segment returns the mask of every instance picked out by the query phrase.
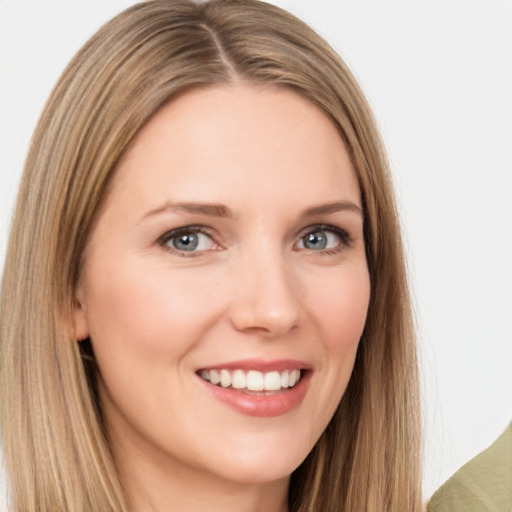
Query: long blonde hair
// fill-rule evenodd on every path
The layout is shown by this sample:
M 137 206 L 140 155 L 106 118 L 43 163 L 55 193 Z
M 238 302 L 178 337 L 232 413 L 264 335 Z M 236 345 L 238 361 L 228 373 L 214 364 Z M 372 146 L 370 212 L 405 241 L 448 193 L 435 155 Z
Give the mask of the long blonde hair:
M 363 94 L 340 57 L 309 27 L 279 8 L 253 0 L 215 0 L 204 3 L 181 0 L 155 0 L 133 6 L 112 20 L 87 42 L 65 70 L 52 93 L 34 133 L 19 192 L 6 258 L 1 297 L 1 398 L 2 444 L 10 485 L 12 510 L 16 512 L 54 511 L 83 512 L 127 511 L 127 505 L 101 421 L 101 408 L 95 392 L 95 371 L 86 347 L 73 340 L 70 323 L 74 292 L 92 219 L 122 153 L 137 132 L 162 105 L 177 94 L 190 88 L 238 81 L 251 84 L 271 84 L 289 88 L 323 109 L 338 129 L 354 164 L 364 204 L 367 256 L 372 288 L 368 318 L 350 383 L 334 417 L 304 463 L 292 474 L 289 495 L 291 512 L 369 511 L 414 511 L 421 510 L 418 376 L 414 337 L 399 226 L 387 164 L 375 123 Z

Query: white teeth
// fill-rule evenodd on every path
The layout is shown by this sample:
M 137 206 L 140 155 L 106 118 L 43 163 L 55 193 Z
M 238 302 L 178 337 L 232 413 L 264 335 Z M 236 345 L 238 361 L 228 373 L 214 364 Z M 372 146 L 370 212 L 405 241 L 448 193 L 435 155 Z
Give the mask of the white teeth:
M 247 387 L 247 381 L 245 373 L 241 370 L 236 370 L 233 372 L 232 379 L 232 387 L 236 389 L 242 389 Z
M 262 391 L 264 388 L 264 378 L 262 372 L 252 370 L 247 373 L 247 389 L 253 391 Z
M 275 391 L 280 389 L 281 387 L 281 377 L 278 371 L 271 371 L 273 372 L 266 373 L 264 376 L 264 389 L 270 391 Z
M 289 372 L 290 371 L 286 370 L 285 371 L 281 373 L 281 386 L 282 388 L 286 388 L 289 387 Z
M 198 373 L 204 380 L 209 381 L 215 385 L 219 385 L 224 388 L 231 387 L 235 389 L 246 389 L 250 391 L 277 391 L 295 386 L 300 381 L 301 372 L 297 369 L 280 371 L 272 371 L 264 373 L 259 371 L 253 370 L 246 372 L 240 369 L 235 370 L 219 369 L 213 370 L 202 370 Z
M 209 372 L 210 376 L 210 382 L 215 385 L 219 384 L 220 380 L 220 376 L 218 371 L 216 370 L 212 370 Z
M 230 372 L 227 370 L 222 369 L 220 373 L 220 380 L 221 386 L 225 388 L 231 386 L 232 381 Z

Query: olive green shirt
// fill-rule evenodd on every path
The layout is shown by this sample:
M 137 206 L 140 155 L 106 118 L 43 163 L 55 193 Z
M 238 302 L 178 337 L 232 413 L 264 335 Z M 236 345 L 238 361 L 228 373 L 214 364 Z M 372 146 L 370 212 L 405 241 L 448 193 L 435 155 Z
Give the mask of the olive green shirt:
M 431 499 L 427 508 L 428 512 L 512 512 L 512 422 L 503 434 L 488 448 L 466 464 L 460 469 L 444 484 L 438 489 Z

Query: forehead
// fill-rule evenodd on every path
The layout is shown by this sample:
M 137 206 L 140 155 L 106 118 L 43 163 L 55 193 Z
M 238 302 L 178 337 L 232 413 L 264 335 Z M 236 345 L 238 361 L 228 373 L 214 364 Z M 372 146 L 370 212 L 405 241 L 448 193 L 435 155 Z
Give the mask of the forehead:
M 239 85 L 195 89 L 187 92 L 163 106 L 138 133 L 128 148 L 116 171 L 112 185 L 115 190 L 136 193 L 141 197 L 146 193 L 166 199 L 177 193 L 184 200 L 210 200 L 213 193 L 216 201 L 233 200 L 233 191 L 237 191 L 241 203 L 268 195 L 275 191 L 283 203 L 298 189 L 302 192 L 307 188 L 310 194 L 335 195 L 341 191 L 359 200 L 359 189 L 349 157 L 337 130 L 330 118 L 320 109 L 296 93 L 284 88 Z

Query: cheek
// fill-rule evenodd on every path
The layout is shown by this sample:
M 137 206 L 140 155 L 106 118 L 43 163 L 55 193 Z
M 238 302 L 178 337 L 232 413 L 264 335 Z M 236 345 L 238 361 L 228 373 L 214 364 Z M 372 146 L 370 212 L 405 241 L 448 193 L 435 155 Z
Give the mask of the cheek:
M 323 294 L 319 296 L 316 305 L 318 323 L 324 331 L 326 343 L 331 350 L 351 350 L 356 348 L 365 325 L 370 295 L 370 284 L 368 272 L 365 268 L 357 268 L 352 272 L 345 272 L 337 279 L 333 279 Z
M 155 268 L 151 271 L 144 267 L 131 263 L 113 269 L 97 270 L 89 281 L 91 283 L 86 299 L 91 338 L 98 356 L 103 352 L 123 351 L 118 357 L 128 357 L 130 353 L 143 360 L 176 357 L 189 349 L 206 325 L 215 318 L 215 312 L 207 282 L 202 287 L 194 286 L 184 274 L 174 273 L 167 279 L 165 269 Z
M 326 286 L 323 293 L 318 295 L 315 304 L 316 318 L 315 322 L 322 334 L 325 356 L 322 365 L 322 371 L 328 384 L 325 389 L 326 393 L 325 401 L 328 405 L 324 411 L 328 420 L 333 413 L 344 393 L 352 372 L 359 343 L 365 325 L 370 295 L 370 285 L 369 276 L 365 266 L 349 269 L 333 279 L 328 287 Z

